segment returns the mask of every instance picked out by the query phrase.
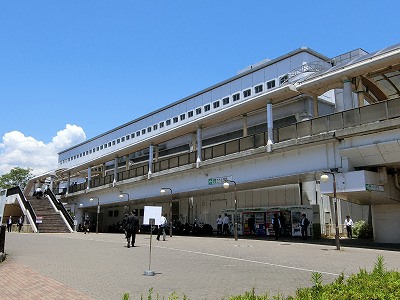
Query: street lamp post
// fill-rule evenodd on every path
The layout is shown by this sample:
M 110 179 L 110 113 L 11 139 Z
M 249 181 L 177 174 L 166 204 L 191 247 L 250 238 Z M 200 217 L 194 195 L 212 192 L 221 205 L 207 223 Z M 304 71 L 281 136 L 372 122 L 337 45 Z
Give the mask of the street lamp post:
M 169 228 L 170 236 L 171 238 L 172 236 L 172 197 L 173 199 L 172 195 L 173 193 L 171 188 L 161 188 L 160 192 L 163 196 L 165 194 L 166 190 L 169 190 L 170 192 L 170 197 L 169 210 L 170 230 Z
M 119 198 L 123 198 L 125 194 L 126 196 L 127 194 L 128 208 L 128 213 L 130 213 L 130 198 L 129 193 L 126 193 L 120 192 Z
M 236 242 L 238 239 L 238 233 L 237 214 L 237 193 L 236 182 L 232 180 L 225 180 L 225 182 L 223 184 L 224 189 L 228 189 L 230 185 L 229 182 L 234 183 L 234 236 Z
M 335 239 L 336 249 L 339 250 L 340 250 L 339 228 L 338 221 L 338 214 L 336 186 L 336 180 L 335 173 L 326 171 L 322 172 L 324 173 L 320 178 L 322 182 L 326 182 L 329 180 L 329 176 L 326 174 L 331 174 L 333 178 L 333 191 L 334 203 L 335 223 Z
M 100 210 L 99 197 L 94 197 L 90 198 L 90 201 L 94 201 L 92 200 L 97 199 L 97 211 L 96 226 L 96 234 L 98 234 L 99 230 L 99 216 Z

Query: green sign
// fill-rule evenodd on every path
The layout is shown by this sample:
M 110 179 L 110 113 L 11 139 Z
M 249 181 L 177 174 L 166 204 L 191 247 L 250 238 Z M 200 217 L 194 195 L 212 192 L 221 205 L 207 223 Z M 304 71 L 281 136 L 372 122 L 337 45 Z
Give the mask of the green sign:
M 366 184 L 365 183 L 366 190 L 371 191 L 375 191 L 384 192 L 384 186 L 382 185 Z
M 208 185 L 222 184 L 226 181 L 230 179 L 228 178 L 231 177 L 231 176 L 227 177 L 223 177 L 209 178 L 208 181 Z

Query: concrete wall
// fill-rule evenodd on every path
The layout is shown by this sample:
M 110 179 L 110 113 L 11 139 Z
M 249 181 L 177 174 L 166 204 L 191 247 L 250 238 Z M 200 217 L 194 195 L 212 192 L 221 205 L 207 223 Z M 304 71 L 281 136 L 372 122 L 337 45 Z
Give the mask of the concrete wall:
M 392 205 L 376 205 L 372 206 L 372 217 L 374 232 L 374 241 L 382 243 L 400 243 L 400 221 L 399 217 L 400 213 L 400 204 L 396 204 Z

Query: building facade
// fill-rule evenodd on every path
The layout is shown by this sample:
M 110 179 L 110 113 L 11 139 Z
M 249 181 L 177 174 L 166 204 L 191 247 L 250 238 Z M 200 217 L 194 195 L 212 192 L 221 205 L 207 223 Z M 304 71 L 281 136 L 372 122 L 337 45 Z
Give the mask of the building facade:
M 248 234 L 247 222 L 250 216 L 255 216 L 257 235 L 273 235 L 271 220 L 274 213 L 282 213 L 288 225 L 286 235 L 300 235 L 299 216 L 305 212 L 312 223 L 309 234 L 332 234 L 335 229 L 335 203 L 338 207 L 337 215 L 341 232 L 344 216 L 350 214 L 355 222 L 362 219 L 372 222 L 376 242 L 400 242 L 400 225 L 388 231 L 386 222 L 394 222 L 400 215 L 400 191 L 397 174 L 400 163 L 399 129 L 400 115 L 399 93 L 400 45 L 394 45 L 373 53 L 368 53 L 359 49 L 330 58 L 308 48 L 301 48 L 277 58 L 252 65 L 230 78 L 59 153 L 59 163 L 57 171 L 36 178 L 30 190 L 47 180 L 53 191 L 74 215 L 78 223 L 83 223 L 85 219 L 98 220 L 100 232 L 111 231 L 127 209 L 138 209 L 142 217 L 144 206 L 161 206 L 172 222 L 210 224 L 215 228 L 218 215 L 228 213 L 233 224 L 235 214 L 239 234 Z M 326 171 L 330 176 L 331 182 L 321 183 L 320 177 Z M 225 190 L 223 182 L 231 183 Z

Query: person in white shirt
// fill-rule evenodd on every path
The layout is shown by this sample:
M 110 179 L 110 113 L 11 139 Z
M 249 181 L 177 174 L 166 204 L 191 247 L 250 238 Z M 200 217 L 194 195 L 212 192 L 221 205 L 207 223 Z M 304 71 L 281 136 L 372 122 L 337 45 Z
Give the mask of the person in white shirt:
M 12 218 L 10 215 L 9 218 L 7 222 L 7 231 L 10 232 L 11 232 L 12 228 L 12 223 L 13 225 Z
M 345 222 L 347 233 L 348 238 L 352 239 L 352 230 L 353 222 L 349 215 L 347 215 L 344 224 Z
M 217 235 L 221 235 L 222 234 L 222 230 L 223 220 L 221 216 L 220 214 L 216 222 L 217 224 Z
M 158 228 L 158 234 L 156 239 L 159 241 L 161 233 L 163 236 L 163 241 L 167 240 L 166 239 L 166 234 L 167 220 L 166 218 L 167 214 L 163 215 L 161 215 L 160 222 L 160 224 Z
M 225 212 L 225 215 L 223 219 L 223 233 L 224 235 L 228 235 L 228 236 L 230 235 L 229 224 L 229 218 L 227 214 Z

